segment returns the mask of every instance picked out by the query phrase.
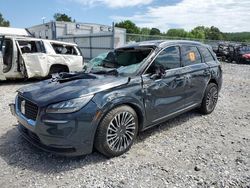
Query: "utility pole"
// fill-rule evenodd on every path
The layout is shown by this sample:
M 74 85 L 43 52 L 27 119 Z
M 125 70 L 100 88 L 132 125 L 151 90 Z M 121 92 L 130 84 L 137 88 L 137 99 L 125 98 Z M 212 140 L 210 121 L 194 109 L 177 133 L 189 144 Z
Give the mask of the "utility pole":
M 43 20 L 43 25 L 45 22 L 46 17 L 42 17 L 41 19 Z

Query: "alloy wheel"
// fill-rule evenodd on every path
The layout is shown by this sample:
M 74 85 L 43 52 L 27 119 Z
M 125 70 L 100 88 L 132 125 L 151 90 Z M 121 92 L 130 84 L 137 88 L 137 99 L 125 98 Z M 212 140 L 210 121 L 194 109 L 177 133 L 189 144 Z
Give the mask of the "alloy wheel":
M 126 150 L 131 144 L 132 143 L 135 136 L 136 126 L 135 118 L 132 113 L 128 112 L 129 111 L 125 111 L 117 114 L 115 116 L 110 122 L 108 126 L 106 137 L 106 140 L 109 147 L 112 151 L 120 152 Z
M 218 99 L 218 91 L 216 87 L 212 87 L 209 91 L 207 96 L 206 103 L 206 104 L 208 111 L 212 111 L 215 107 Z

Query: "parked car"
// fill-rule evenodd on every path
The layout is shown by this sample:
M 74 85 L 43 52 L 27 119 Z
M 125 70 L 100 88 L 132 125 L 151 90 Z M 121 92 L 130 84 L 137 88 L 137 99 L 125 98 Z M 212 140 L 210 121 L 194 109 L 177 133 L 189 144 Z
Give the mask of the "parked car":
M 25 78 L 41 78 L 46 77 L 54 73 L 76 71 L 82 71 L 83 65 L 83 58 L 79 49 L 76 44 L 61 42 L 59 41 L 40 39 L 28 37 L 12 36 L 0 36 L 0 80 L 12 79 Z
M 187 111 L 197 108 L 204 114 L 210 114 L 215 108 L 222 83 L 222 73 L 221 66 L 215 55 L 209 47 L 198 42 L 186 41 L 149 41 L 128 45 L 103 54 L 87 65 L 85 72 L 77 73 L 60 73 L 57 77 L 20 88 L 16 97 L 15 104 L 10 104 L 12 113 L 16 116 L 19 122 L 19 130 L 26 139 L 35 145 L 45 150 L 62 155 L 73 156 L 88 154 L 95 148 L 108 157 L 119 156 L 130 149 L 138 133 Z
M 219 60 L 224 61 L 228 61 L 229 55 L 230 48 L 229 50 L 229 44 L 227 43 L 220 43 L 218 44 L 213 46 L 213 50 Z
M 238 64 L 250 64 L 250 46 L 249 46 L 242 44 L 240 45 L 230 45 L 229 48 L 228 61 L 230 62 L 234 62 Z

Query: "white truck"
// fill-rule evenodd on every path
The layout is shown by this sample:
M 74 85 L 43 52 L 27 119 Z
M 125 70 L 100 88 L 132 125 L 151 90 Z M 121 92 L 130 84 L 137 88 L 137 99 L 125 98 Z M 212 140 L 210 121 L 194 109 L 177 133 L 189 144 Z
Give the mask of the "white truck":
M 0 80 L 14 79 L 25 78 L 40 78 L 47 77 L 53 73 L 66 72 L 73 72 L 82 71 L 84 65 L 83 58 L 80 50 L 76 44 L 57 41 L 27 37 L 17 36 L 11 36 L 5 35 L 0 37 Z

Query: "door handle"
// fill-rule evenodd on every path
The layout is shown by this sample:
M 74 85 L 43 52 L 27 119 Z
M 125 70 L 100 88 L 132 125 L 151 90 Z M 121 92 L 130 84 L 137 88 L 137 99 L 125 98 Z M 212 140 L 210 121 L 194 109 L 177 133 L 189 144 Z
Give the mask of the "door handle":
M 146 89 L 151 85 L 148 83 L 144 83 L 143 86 L 144 89 Z
M 169 84 L 165 82 L 164 83 L 163 81 L 159 83 L 159 87 L 166 87 L 164 86 L 169 87 Z
M 185 79 L 187 77 L 184 76 L 179 77 L 175 78 L 176 81 L 180 81 Z

